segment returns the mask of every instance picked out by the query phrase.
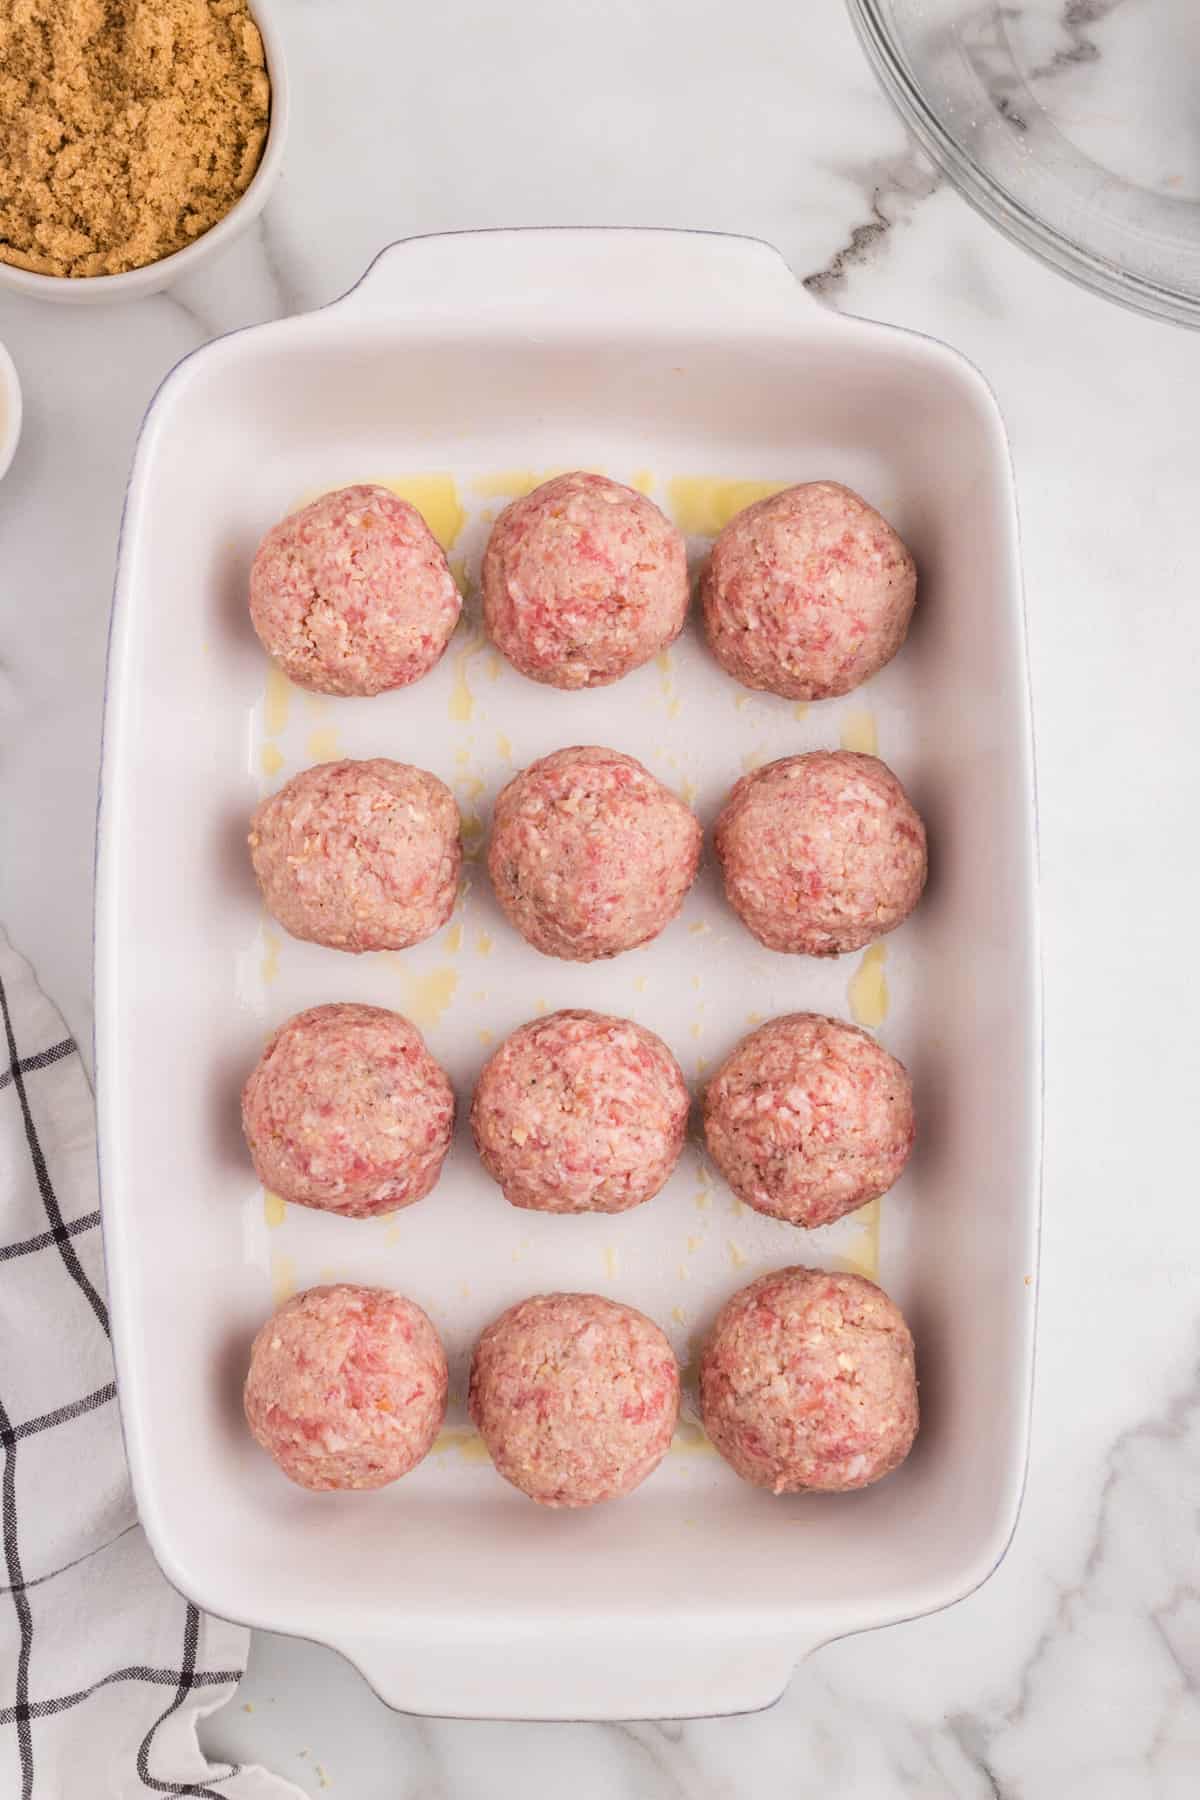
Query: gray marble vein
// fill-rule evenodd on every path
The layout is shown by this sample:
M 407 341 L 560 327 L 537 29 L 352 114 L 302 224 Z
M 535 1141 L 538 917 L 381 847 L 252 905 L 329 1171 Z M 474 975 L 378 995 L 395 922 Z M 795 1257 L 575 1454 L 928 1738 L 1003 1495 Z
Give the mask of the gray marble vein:
M 1115 1756 L 1127 1731 L 1143 1744 L 1145 1776 L 1166 1786 L 1181 1755 L 1200 1771 L 1200 1555 L 1197 1550 L 1200 1485 L 1200 1369 L 1197 1365 L 1188 1384 L 1165 1405 L 1119 1434 L 1106 1455 L 1096 1520 L 1077 1581 L 1062 1587 L 1050 1620 L 1038 1636 L 1021 1669 L 1015 1699 L 1001 1708 L 987 1730 L 988 1748 L 1002 1766 L 1048 1730 L 1062 1691 L 1085 1691 L 1089 1676 L 1103 1680 L 1103 1662 L 1097 1653 L 1122 1641 L 1137 1654 L 1140 1675 L 1095 1723 L 1095 1743 L 1081 1754 L 1103 1768 L 1107 1739 Z M 1131 1564 L 1139 1572 L 1136 1585 L 1130 1583 Z
M 201 345 L 220 333 L 220 326 L 196 305 L 191 303 L 184 297 L 185 282 L 177 282 L 173 287 L 165 290 L 155 298 L 159 305 L 170 307 L 183 319 L 194 336 L 196 345 Z
M 1123 4 L 1125 0 L 1065 0 L 1060 26 L 1069 41 L 1067 47 L 1056 50 L 1050 58 L 1030 71 L 1031 79 L 1041 79 L 1098 59 L 1101 54 L 1100 45 L 1091 34 L 1092 28 L 1102 23 Z
M 255 235 L 270 282 L 275 304 L 275 316 L 281 317 L 299 311 L 312 304 L 312 298 L 305 295 L 299 282 L 293 278 L 284 249 L 281 229 L 277 226 L 275 210 L 269 204 L 260 216 L 255 228 Z
M 850 273 L 876 260 L 892 230 L 911 221 L 918 208 L 943 186 L 944 177 L 914 143 L 893 158 L 863 165 L 839 165 L 836 171 L 862 187 L 866 193 L 869 218 L 853 225 L 845 242 L 822 267 L 803 276 L 804 286 L 820 297 L 829 297 L 842 289 Z
M 1004 1791 L 988 1759 L 988 1733 L 980 1720 L 973 1713 L 957 1713 L 946 1716 L 945 1731 L 969 1764 L 978 1771 L 981 1779 L 981 1793 L 985 1796 L 994 1796 L 994 1800 L 1004 1800 Z
M 222 261 L 177 281 L 157 299 L 159 304 L 172 307 L 188 324 L 197 344 L 245 325 L 282 317 L 304 309 L 313 302 L 291 279 L 270 204 L 247 234 L 232 246 Z
M 1126 4 L 1126 0 L 1066 0 L 1057 19 L 1052 21 L 1043 11 L 1028 7 L 991 6 L 963 17 L 958 27 L 962 45 L 994 109 L 1020 134 L 1034 129 L 1050 102 L 1043 92 L 1046 83 L 1057 83 L 1100 62 L 1103 50 L 1094 30 Z M 957 45 L 947 42 L 947 54 L 957 54 Z
M 616 1727 L 623 1740 L 639 1754 L 628 1758 L 631 1773 L 639 1778 L 630 1786 L 647 1800 L 728 1800 L 730 1790 L 723 1781 L 714 1782 L 702 1767 L 688 1740 L 686 1728 L 673 1721 L 654 1724 L 627 1724 Z

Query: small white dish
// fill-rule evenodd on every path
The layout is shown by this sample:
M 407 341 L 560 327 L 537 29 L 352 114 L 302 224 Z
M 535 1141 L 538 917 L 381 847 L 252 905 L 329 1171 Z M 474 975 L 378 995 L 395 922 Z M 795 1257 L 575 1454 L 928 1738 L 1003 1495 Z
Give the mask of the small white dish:
M 0 342 L 0 480 L 7 472 L 15 454 L 21 431 L 23 411 L 22 393 L 16 366 L 4 345 Z
M 86 304 L 134 299 L 160 292 L 182 276 L 191 274 L 218 255 L 259 216 L 279 175 L 287 135 L 289 112 L 289 86 L 275 0 L 253 0 L 251 10 L 262 37 L 271 90 L 271 108 L 267 139 L 259 166 L 244 194 L 212 228 L 184 248 L 147 265 L 120 274 L 89 277 L 59 277 L 35 273 L 0 261 L 0 286 L 30 297 L 70 304 Z

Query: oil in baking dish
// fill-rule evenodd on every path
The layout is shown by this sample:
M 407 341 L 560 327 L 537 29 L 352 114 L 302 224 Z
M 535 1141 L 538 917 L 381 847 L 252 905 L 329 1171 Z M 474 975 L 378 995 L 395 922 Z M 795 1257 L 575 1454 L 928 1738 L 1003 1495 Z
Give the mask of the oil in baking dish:
M 888 1014 L 890 996 L 884 967 L 887 953 L 886 945 L 881 942 L 868 946 L 848 984 L 847 993 L 852 1019 L 861 1026 L 874 1030 L 883 1024 Z
M 878 756 L 878 730 L 875 716 L 869 709 L 853 710 L 843 715 L 840 725 L 840 742 L 842 750 L 874 756 Z
M 379 479 L 378 485 L 385 487 L 418 510 L 444 551 L 449 551 L 462 531 L 466 518 L 455 479 L 450 474 L 436 473 L 418 474 Z
M 736 514 L 752 504 L 784 490 L 790 484 L 781 481 L 767 482 L 739 479 L 688 476 L 672 478 L 668 484 L 669 514 L 685 536 L 715 537 Z

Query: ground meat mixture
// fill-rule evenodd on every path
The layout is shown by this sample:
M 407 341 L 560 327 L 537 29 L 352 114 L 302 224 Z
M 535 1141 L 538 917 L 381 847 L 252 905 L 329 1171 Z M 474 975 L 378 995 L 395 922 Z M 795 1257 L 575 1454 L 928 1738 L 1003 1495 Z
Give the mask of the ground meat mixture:
M 295 1015 L 275 1033 L 245 1085 L 242 1098 L 243 1131 L 260 1181 L 286 1200 L 358 1218 L 391 1212 L 420 1200 L 436 1183 L 451 1141 L 455 1107 L 450 1081 L 426 1048 L 418 1030 L 398 1013 L 369 1005 L 329 1003 Z
M 484 623 L 499 649 L 520 672 L 532 679 L 562 688 L 585 688 L 613 682 L 664 649 L 681 631 L 690 597 L 683 537 L 652 502 L 634 490 L 595 474 L 576 472 L 556 477 L 510 505 L 495 523 L 482 563 Z
M 433 774 L 406 764 L 374 759 L 321 764 L 300 773 L 261 805 L 252 820 L 249 841 L 254 869 L 268 911 L 295 937 L 354 952 L 403 949 L 430 936 L 447 921 L 455 902 L 461 865 L 460 820 L 451 790 Z
M 472 1105 L 471 1124 L 482 1161 L 514 1206 L 555 1213 L 622 1212 L 652 1198 L 666 1182 L 682 1151 L 689 1108 L 689 1094 L 677 1062 L 661 1039 L 633 1022 L 586 1011 L 563 1011 L 533 1021 L 516 1030 L 495 1053 L 482 1072 Z
M 487 863 L 498 900 L 517 930 L 542 953 L 581 962 L 612 956 L 655 937 L 678 912 L 697 871 L 702 838 L 700 825 L 686 806 L 633 758 L 601 747 L 575 747 L 559 751 L 531 765 L 505 787 L 497 801 Z
M 804 1227 L 825 1225 L 884 1193 L 901 1175 L 915 1136 L 911 1082 L 903 1066 L 860 1028 L 812 1014 L 793 1014 L 770 1021 L 742 1041 L 712 1079 L 704 1099 L 706 1141 L 713 1160 L 738 1198 L 759 1211 Z
M 714 848 L 723 873 L 727 898 L 754 935 L 769 949 L 824 957 L 856 950 L 904 922 L 921 897 L 927 873 L 926 830 L 896 776 L 877 758 L 856 753 L 816 751 L 772 762 L 740 780 L 730 793 L 715 829 Z
M 428 1453 L 445 1415 L 448 1379 L 446 1358 L 435 1329 L 421 1308 L 401 1295 L 372 1287 L 337 1285 L 312 1288 L 289 1299 L 263 1326 L 254 1340 L 244 1392 L 245 1415 L 255 1438 L 294 1483 L 313 1490 L 380 1488 L 405 1475 Z
M 749 506 L 731 521 L 716 540 L 702 578 L 701 599 L 705 631 L 714 654 L 725 669 L 747 687 L 806 702 L 846 694 L 883 667 L 903 644 L 915 604 L 916 574 L 911 554 L 886 520 L 853 491 L 834 482 L 822 481 L 796 486 Z
M 261 642 L 295 684 L 333 695 L 370 695 L 410 684 L 429 672 L 442 655 L 458 621 L 462 601 L 442 550 L 417 509 L 382 486 L 356 485 L 322 496 L 270 529 L 257 551 L 250 575 L 250 613 Z
M 861 1276 L 794 1267 L 767 1274 L 734 1295 L 718 1316 L 700 1364 L 700 1395 L 704 1427 L 715 1446 L 743 1479 L 778 1494 L 805 1491 L 839 1492 L 862 1488 L 893 1471 L 909 1453 L 918 1427 L 918 1405 L 912 1336 L 898 1308 L 878 1286 Z
M 666 1337 L 648 1318 L 628 1306 L 590 1294 L 549 1294 L 522 1300 L 488 1326 L 476 1346 L 470 1374 L 469 1409 L 500 1474 L 532 1499 L 550 1507 L 582 1507 L 628 1494 L 654 1471 L 670 1446 L 679 1408 L 679 1369 Z

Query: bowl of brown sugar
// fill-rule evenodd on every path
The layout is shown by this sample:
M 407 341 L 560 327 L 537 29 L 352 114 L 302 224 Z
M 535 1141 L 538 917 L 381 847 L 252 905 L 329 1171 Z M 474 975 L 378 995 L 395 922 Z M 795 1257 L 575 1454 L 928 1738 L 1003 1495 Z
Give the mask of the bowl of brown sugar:
M 280 170 L 288 115 L 287 77 L 273 0 L 130 0 L 21 0 L 20 5 L 0 4 L 0 287 L 54 300 L 81 302 L 132 298 L 156 292 L 217 254 L 258 217 Z

